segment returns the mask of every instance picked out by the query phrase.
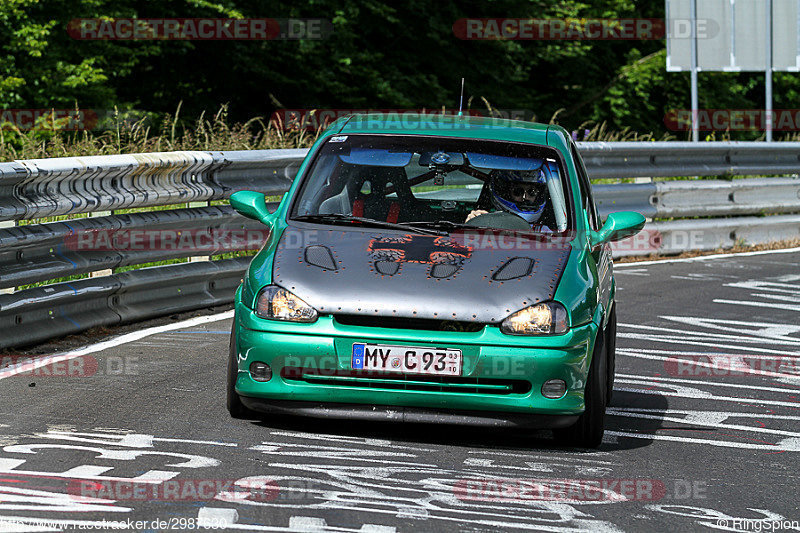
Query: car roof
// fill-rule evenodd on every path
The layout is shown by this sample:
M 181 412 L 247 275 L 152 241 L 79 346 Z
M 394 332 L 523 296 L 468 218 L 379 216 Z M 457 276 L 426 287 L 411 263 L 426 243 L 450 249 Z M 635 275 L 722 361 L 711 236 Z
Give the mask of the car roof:
M 551 125 L 525 121 L 486 117 L 412 113 L 370 113 L 368 114 L 354 114 L 337 121 L 341 127 L 337 134 L 383 134 L 406 135 L 443 136 L 531 143 L 547 146 L 547 132 Z

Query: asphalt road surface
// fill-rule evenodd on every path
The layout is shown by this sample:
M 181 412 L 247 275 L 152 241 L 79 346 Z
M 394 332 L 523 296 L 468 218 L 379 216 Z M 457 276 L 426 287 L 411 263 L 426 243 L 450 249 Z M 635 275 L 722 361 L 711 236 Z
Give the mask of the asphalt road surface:
M 110 530 L 111 521 L 139 531 L 193 530 L 200 524 L 208 530 L 378 532 L 409 531 L 650 531 L 765 530 L 765 519 L 771 529 L 800 530 L 798 463 L 800 443 L 800 251 L 686 261 L 621 265 L 617 267 L 619 332 L 615 394 L 608 412 L 606 438 L 598 451 L 558 448 L 548 433 L 438 426 L 315 421 L 300 419 L 232 420 L 223 406 L 230 314 L 169 325 L 67 354 L 60 363 L 35 369 L 47 359 L 0 373 L 0 531 Z

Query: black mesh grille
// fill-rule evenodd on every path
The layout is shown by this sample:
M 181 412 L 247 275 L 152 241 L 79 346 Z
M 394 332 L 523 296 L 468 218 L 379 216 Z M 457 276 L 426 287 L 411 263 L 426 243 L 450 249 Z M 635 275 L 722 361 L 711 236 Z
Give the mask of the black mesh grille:
M 446 278 L 451 276 L 457 272 L 461 267 L 457 265 L 444 263 L 434 264 L 431 269 L 431 276 L 435 278 Z
M 337 266 L 332 253 L 329 248 L 319 245 L 306 247 L 304 256 L 306 263 L 328 270 L 337 270 Z
M 281 376 L 284 380 L 336 386 L 398 390 L 414 390 L 434 392 L 447 392 L 467 394 L 494 394 L 498 395 L 519 394 L 528 394 L 532 389 L 531 383 L 524 380 L 418 375 L 373 371 L 331 370 L 327 371 L 313 368 L 284 367 L 281 372 Z
M 526 257 L 517 257 L 511 259 L 501 266 L 497 272 L 493 275 L 492 279 L 499 281 L 505 281 L 520 278 L 529 275 L 533 268 L 534 263 L 533 259 Z
M 386 275 L 390 276 L 394 275 L 399 271 L 399 267 L 400 263 L 391 261 L 376 261 L 375 266 L 376 270 L 382 275 Z
M 461 321 L 449 321 L 430 319 L 423 319 L 396 317 L 337 314 L 334 317 L 336 321 L 342 324 L 371 327 L 379 327 L 399 329 L 411 329 L 441 331 L 479 332 L 486 326 L 481 323 Z

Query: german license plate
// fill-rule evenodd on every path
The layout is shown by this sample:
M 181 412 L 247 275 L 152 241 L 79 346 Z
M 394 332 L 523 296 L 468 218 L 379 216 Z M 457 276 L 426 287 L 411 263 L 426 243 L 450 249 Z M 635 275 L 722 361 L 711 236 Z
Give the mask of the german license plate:
M 428 374 L 454 376 L 461 376 L 462 354 L 461 350 L 456 349 L 421 347 L 376 344 L 354 343 L 352 349 L 352 369 L 357 370 L 375 370 L 387 372 L 410 374 Z

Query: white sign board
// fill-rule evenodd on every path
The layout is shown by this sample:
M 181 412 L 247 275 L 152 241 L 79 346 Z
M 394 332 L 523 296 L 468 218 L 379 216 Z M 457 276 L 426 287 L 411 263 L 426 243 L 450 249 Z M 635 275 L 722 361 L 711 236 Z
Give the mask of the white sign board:
M 697 8 L 697 49 L 698 71 L 767 71 L 767 52 L 766 48 L 767 12 L 765 0 L 695 0 Z M 800 0 L 772 0 L 772 71 L 800 71 L 800 21 Z M 692 0 L 666 0 L 667 38 L 667 72 L 691 71 L 691 36 L 690 13 Z

